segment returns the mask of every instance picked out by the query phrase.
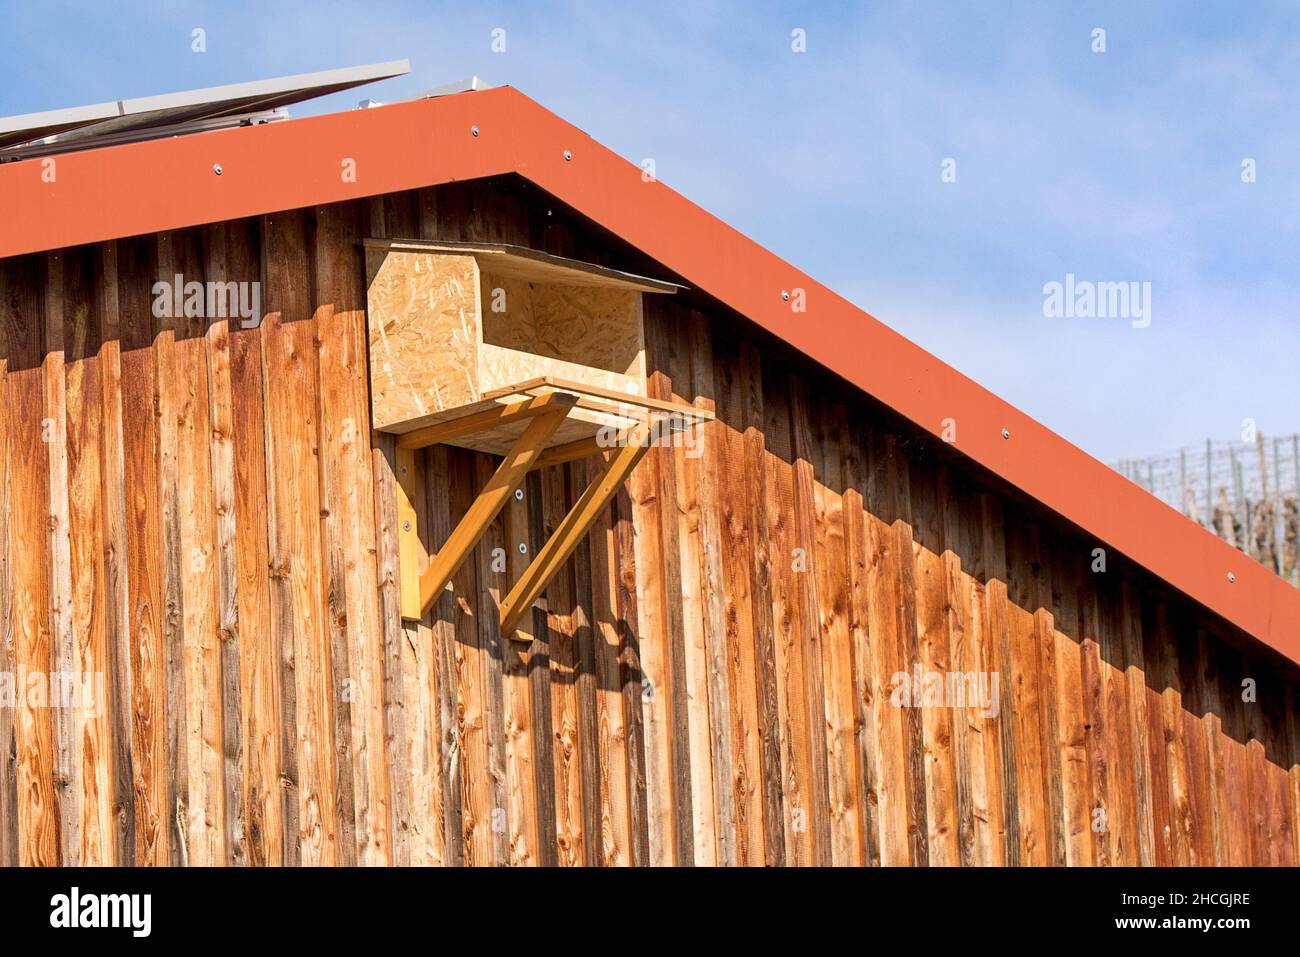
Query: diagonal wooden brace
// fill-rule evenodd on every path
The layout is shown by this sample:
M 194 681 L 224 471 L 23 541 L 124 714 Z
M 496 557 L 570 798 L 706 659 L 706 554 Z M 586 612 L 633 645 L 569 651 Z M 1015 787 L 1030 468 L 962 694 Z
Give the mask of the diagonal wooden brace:
M 527 413 L 528 425 L 437 554 L 433 556 L 419 580 L 419 607 L 421 615 L 426 614 L 450 579 L 469 556 L 492 522 L 504 507 L 510 496 L 544 450 L 547 441 L 567 416 L 574 404 L 574 397 L 563 393 L 551 393 L 529 403 Z
M 591 484 L 571 509 L 500 605 L 501 634 L 515 637 L 520 618 L 535 602 L 649 449 L 647 426 L 641 422 L 622 433 L 619 447 L 599 479 Z

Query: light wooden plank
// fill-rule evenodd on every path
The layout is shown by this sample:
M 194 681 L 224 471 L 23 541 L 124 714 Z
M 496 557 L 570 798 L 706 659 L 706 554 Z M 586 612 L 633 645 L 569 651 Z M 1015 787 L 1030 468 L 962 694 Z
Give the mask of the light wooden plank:
M 75 804 L 80 841 L 76 859 L 88 865 L 113 865 L 117 851 L 113 818 L 112 763 L 114 756 L 110 718 L 114 707 L 108 696 L 107 675 L 111 672 L 107 615 L 111 611 L 107 591 L 102 464 L 103 415 L 99 334 L 101 303 L 96 294 L 96 250 L 87 246 L 69 252 L 64 262 L 64 332 L 67 349 L 65 371 L 66 449 L 71 620 L 74 695 L 71 712 L 66 714 L 73 737 Z
M 629 866 L 632 862 L 632 809 L 629 796 L 629 740 L 625 725 L 623 676 L 620 662 L 622 638 L 619 623 L 618 577 L 619 573 L 617 544 L 612 522 L 616 506 L 612 504 L 602 511 L 592 526 L 590 537 L 592 593 L 591 598 L 597 731 L 597 772 L 599 776 L 599 815 L 601 840 L 599 862 L 604 866 Z M 604 463 L 592 461 L 579 471 L 586 483 L 597 481 Z
M 386 864 L 392 862 L 388 774 L 383 758 L 383 651 L 379 633 L 373 499 L 369 492 L 373 479 L 368 453 L 369 396 L 365 370 L 365 302 L 354 243 L 360 228 L 359 210 L 352 205 L 322 207 L 317 213 L 315 272 L 321 393 L 320 399 L 327 548 L 343 594 L 332 600 L 342 615 L 344 639 L 338 658 L 346 657 L 347 667 L 340 672 L 347 685 L 334 691 L 349 704 L 355 824 L 358 862 L 366 864 Z
M 173 811 L 168 801 L 169 762 L 167 752 L 166 654 L 161 559 L 163 537 L 156 449 L 160 437 L 154 403 L 158 388 L 157 369 L 152 349 L 151 285 L 158 272 L 156 238 L 122 240 L 118 246 L 119 290 L 123 336 L 122 372 L 124 469 L 123 486 L 126 502 L 126 554 L 129 618 L 131 623 L 132 759 L 135 798 L 135 864 L 165 865 L 171 861 Z
M 318 387 L 316 332 L 310 304 L 308 256 L 304 213 L 292 212 L 264 218 L 265 250 L 277 251 L 265 261 L 267 315 L 261 327 L 266 382 L 267 468 L 270 505 L 270 552 L 273 635 L 281 651 L 281 695 L 282 731 L 291 743 L 282 766 L 290 796 L 296 798 L 296 818 L 286 812 L 286 843 L 295 849 L 286 862 L 325 866 L 337 861 L 336 770 L 330 687 L 330 654 L 323 587 L 318 413 L 314 405 Z
M 241 636 L 238 617 L 238 582 L 237 532 L 229 319 L 214 319 L 206 331 L 206 359 L 208 414 L 210 425 L 209 458 L 213 520 L 213 557 L 216 586 L 215 620 L 220 652 L 220 672 L 223 806 L 225 819 L 222 823 L 226 851 L 224 863 L 246 865 L 248 856 L 246 813 L 244 798 L 244 747 L 241 660 Z M 231 279 L 229 249 L 231 235 L 226 224 L 215 224 L 207 230 L 205 273 L 215 282 L 241 281 Z M 233 260 L 237 267 L 243 260 L 237 250 Z M 237 245 L 243 235 L 236 230 L 234 240 Z
M 6 400 L 0 408 L 0 671 L 11 673 L 17 669 L 14 654 L 13 577 L 18 554 L 10 535 L 11 483 L 8 400 L 7 374 L 14 357 L 9 328 L 14 322 L 9 305 L 19 300 L 12 293 L 23 280 L 16 261 L 0 261 L 0 395 Z M 18 779 L 14 708 L 2 708 L 0 712 L 0 866 L 15 867 L 19 865 L 18 806 Z

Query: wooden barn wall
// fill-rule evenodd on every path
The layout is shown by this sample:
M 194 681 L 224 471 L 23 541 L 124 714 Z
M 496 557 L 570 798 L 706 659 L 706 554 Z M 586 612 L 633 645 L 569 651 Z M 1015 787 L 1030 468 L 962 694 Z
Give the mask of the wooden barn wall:
M 1293 864 L 1300 860 L 1300 740 L 1295 669 L 1249 653 L 1236 637 L 1112 561 L 1108 573 L 1092 572 L 1092 545 L 1037 519 L 809 368 L 761 345 L 735 321 L 649 296 L 647 327 L 651 393 L 716 411 L 697 448 L 654 449 L 535 609 L 532 644 L 502 640 L 494 605 L 595 471 L 590 461 L 535 471 L 425 621 L 399 620 L 392 442 L 369 432 L 362 236 L 506 241 L 615 261 L 601 236 L 559 224 L 546 207 L 483 183 L 461 185 L 0 261 L 0 674 L 101 674 L 102 710 L 51 708 L 27 694 L 0 707 L 0 864 L 916 864 Z M 419 520 L 431 549 L 441 544 L 494 466 L 488 457 L 440 446 L 418 456 Z M 179 273 L 189 280 L 262 281 L 262 325 L 153 316 L 151 284 Z M 972 708 L 894 706 L 898 672 L 997 673 L 997 715 Z

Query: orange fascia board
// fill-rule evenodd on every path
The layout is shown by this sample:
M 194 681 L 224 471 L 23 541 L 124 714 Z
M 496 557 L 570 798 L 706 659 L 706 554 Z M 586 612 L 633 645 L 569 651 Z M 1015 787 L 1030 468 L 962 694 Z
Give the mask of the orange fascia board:
M 1300 591 L 1093 458 L 662 184 L 643 180 L 642 171 L 523 95 L 507 87 L 310 118 L 73 153 L 0 165 L 0 257 L 494 175 L 517 173 L 599 224 L 937 437 L 947 417 L 958 422 L 958 450 L 1209 609 L 1295 662 L 1300 662 Z M 794 312 L 797 290 L 802 290 L 806 311 Z M 355 167 L 355 182 L 343 174 Z

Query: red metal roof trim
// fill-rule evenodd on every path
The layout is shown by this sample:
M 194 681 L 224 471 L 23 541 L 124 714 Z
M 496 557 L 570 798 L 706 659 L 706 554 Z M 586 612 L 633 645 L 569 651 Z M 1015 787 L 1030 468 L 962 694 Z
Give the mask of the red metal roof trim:
M 665 186 L 642 181 L 641 171 L 512 88 L 500 88 L 378 108 L 75 153 L 0 165 L 1 257 L 505 173 L 520 174 L 927 430 L 938 436 L 944 418 L 959 419 L 962 452 L 1186 594 L 1295 662 L 1300 662 L 1300 591 L 1107 467 Z M 803 288 L 807 310 L 796 314 L 781 293 Z M 355 162 L 356 182 L 343 177 L 346 159 Z

